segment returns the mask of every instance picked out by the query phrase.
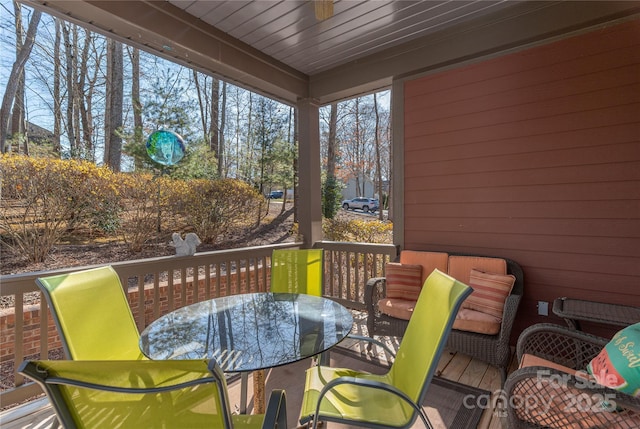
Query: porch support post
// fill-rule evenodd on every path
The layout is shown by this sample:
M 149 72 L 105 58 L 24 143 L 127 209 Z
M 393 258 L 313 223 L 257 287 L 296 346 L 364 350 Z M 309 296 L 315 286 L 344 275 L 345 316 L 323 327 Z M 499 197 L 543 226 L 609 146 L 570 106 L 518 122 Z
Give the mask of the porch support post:
M 404 249 L 405 239 L 404 231 L 405 227 L 404 218 L 404 128 L 404 80 L 394 80 L 392 87 L 391 109 L 392 113 L 392 168 L 391 205 L 389 213 L 389 218 L 393 223 L 393 243 Z
M 305 247 L 311 247 L 316 242 L 322 240 L 321 179 L 319 116 L 319 105 L 318 100 L 307 98 L 297 100 L 298 118 L 298 209 L 299 231 L 303 238 Z

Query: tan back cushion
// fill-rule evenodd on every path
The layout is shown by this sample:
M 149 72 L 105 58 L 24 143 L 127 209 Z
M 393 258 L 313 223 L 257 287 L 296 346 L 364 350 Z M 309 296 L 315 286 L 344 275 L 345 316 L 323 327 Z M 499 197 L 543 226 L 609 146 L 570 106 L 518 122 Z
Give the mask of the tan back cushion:
M 402 250 L 400 256 L 400 263 L 405 264 L 422 265 L 422 273 L 421 284 L 423 284 L 428 276 L 436 269 L 446 273 L 447 272 L 448 254 L 441 252 L 428 252 L 424 251 Z
M 507 274 L 507 265 L 505 260 L 501 258 L 496 258 L 469 256 L 452 256 L 454 255 L 448 257 L 448 274 L 458 280 L 468 285 L 469 286 L 471 270 L 474 269 L 488 273 L 503 274 Z

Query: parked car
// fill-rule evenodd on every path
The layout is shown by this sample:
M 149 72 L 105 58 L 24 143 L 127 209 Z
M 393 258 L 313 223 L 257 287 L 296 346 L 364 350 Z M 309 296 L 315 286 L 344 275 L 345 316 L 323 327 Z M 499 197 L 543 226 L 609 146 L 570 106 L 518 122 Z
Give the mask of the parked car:
M 268 194 L 267 198 L 270 199 L 278 199 L 282 198 L 284 194 L 283 191 L 272 191 Z
M 366 212 L 372 211 L 373 213 L 379 209 L 379 203 L 378 199 L 357 197 L 353 199 L 347 200 L 342 201 L 342 207 L 346 210 L 360 209 Z

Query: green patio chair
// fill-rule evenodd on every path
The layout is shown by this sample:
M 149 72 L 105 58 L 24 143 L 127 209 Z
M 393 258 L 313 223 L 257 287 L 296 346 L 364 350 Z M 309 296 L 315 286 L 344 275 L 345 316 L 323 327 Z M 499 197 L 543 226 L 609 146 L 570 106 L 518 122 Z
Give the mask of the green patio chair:
M 45 296 L 58 330 L 67 359 L 82 360 L 136 360 L 145 359 L 139 348 L 139 333 L 124 290 L 117 274 L 111 266 L 102 267 L 36 279 L 37 284 Z
M 312 421 L 315 429 L 319 421 L 332 421 L 346 424 L 377 428 L 406 428 L 411 426 L 419 416 L 426 427 L 432 427 L 421 406 L 426 396 L 427 390 L 433 377 L 457 312 L 462 302 L 472 291 L 470 287 L 435 269 L 426 280 L 423 287 L 393 363 L 385 375 L 376 375 L 343 368 L 334 368 L 323 366 L 312 367 L 306 371 L 306 379 L 300 421 L 303 425 Z
M 306 249 L 300 250 L 296 249 L 292 250 L 286 249 L 281 250 L 277 249 L 273 251 L 271 261 L 271 284 L 270 291 L 280 293 L 301 293 L 318 296 L 322 296 L 323 249 Z
M 323 249 L 277 249 L 272 252 L 271 265 L 271 274 L 270 291 L 277 293 L 301 293 L 316 296 L 322 296 L 323 284 Z M 315 343 L 321 341 L 322 337 L 318 333 L 304 337 L 300 346 L 302 351 L 306 348 L 315 349 Z M 320 354 L 320 363 L 329 363 L 329 352 Z
M 119 361 L 91 361 L 66 360 L 62 361 L 24 361 L 18 372 L 37 382 L 47 394 L 59 420 L 66 429 L 83 428 L 136 428 L 286 428 L 286 399 L 284 391 L 276 390 L 272 391 L 265 415 L 232 415 L 224 375 L 215 360 Z

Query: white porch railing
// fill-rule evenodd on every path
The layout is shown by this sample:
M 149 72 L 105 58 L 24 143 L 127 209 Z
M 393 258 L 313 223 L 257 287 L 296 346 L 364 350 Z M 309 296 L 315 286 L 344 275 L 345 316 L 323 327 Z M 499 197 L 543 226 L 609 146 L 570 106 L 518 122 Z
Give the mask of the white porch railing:
M 140 331 L 159 316 L 182 306 L 224 295 L 269 290 L 270 258 L 273 250 L 279 248 L 299 248 L 303 243 L 286 243 L 282 244 L 199 253 L 190 257 L 179 257 L 171 256 L 110 263 L 119 274 L 122 284 L 128 286 L 129 303 Z M 0 311 L 0 361 L 3 377 L 0 405 L 4 407 L 21 402 L 40 393 L 40 388 L 33 383 L 29 383 L 15 371 L 23 360 L 49 356 L 50 351 L 60 351 L 60 341 L 48 309 L 35 283 L 35 278 L 90 268 L 84 267 L 0 276 L 0 292 L 3 300 L 13 300 L 14 306 Z M 314 247 L 324 249 L 324 295 L 334 298 L 350 308 L 364 309 L 364 287 L 369 278 L 384 275 L 384 263 L 396 259 L 397 251 L 394 245 L 377 244 L 329 242 L 316 242 Z M 32 302 L 34 295 L 40 302 Z

